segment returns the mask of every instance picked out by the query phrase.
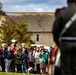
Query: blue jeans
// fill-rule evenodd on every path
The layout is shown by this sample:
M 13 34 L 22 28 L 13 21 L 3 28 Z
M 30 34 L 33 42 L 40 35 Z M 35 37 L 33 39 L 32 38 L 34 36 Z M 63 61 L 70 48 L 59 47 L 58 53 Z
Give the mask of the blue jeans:
M 11 71 L 10 70 L 11 58 L 10 60 L 6 59 L 5 60 L 5 72 Z
M 22 73 L 25 73 L 26 71 L 26 64 L 21 64 Z

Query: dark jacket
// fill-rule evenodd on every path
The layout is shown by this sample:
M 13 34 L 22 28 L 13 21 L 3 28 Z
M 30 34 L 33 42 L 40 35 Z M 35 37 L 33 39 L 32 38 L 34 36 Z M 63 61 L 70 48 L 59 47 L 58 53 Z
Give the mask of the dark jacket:
M 31 55 L 32 56 L 28 55 L 28 62 L 33 62 L 34 64 L 35 60 L 34 57 L 35 56 Z
M 6 50 L 3 54 L 4 59 L 8 59 L 8 60 L 12 59 L 12 55 L 11 51 Z
M 14 54 L 15 58 L 15 64 L 21 64 L 21 59 L 20 61 L 21 57 L 21 51 L 19 50 L 18 52 L 17 50 Z
M 69 21 L 76 11 L 76 6 L 73 4 L 69 4 L 69 6 L 65 9 L 61 10 L 56 16 L 56 18 L 54 22 L 52 31 L 53 35 L 53 38 L 56 43 L 59 44 L 59 37 L 62 30 L 66 23 Z M 69 28 L 70 29 L 66 29 L 68 30 L 61 36 L 64 37 L 76 37 L 76 19 Z
M 21 64 L 25 64 L 27 61 L 28 56 L 26 56 L 28 55 L 24 52 L 25 53 L 21 52 L 21 58 L 20 56 L 21 61 Z
M 3 53 L 3 49 L 1 47 L 0 50 L 0 66 L 2 63 L 1 62 Z

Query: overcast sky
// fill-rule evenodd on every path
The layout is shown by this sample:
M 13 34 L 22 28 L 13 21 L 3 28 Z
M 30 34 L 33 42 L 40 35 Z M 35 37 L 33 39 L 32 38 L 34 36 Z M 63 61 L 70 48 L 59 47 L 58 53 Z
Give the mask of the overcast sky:
M 3 11 L 8 12 L 54 12 L 56 8 L 57 8 L 60 7 L 58 8 L 62 7 L 67 6 L 66 1 L 67 0 L 0 0 L 3 5 Z

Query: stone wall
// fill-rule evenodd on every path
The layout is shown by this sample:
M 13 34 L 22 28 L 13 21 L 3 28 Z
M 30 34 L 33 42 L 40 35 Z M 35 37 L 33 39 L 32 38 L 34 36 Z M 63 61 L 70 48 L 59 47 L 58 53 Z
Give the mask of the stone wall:
M 49 45 L 53 45 L 54 44 L 53 40 L 52 35 L 51 33 L 33 33 L 33 36 L 31 37 L 33 41 L 37 42 L 35 43 L 38 44 Z M 37 35 L 39 35 L 39 41 L 36 40 L 37 39 Z

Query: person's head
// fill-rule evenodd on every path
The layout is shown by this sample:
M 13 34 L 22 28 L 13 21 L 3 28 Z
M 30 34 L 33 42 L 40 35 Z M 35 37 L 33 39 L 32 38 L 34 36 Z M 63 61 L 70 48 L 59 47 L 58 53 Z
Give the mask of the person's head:
M 25 47 L 25 43 L 22 43 L 22 47 L 24 48 Z
M 38 47 L 34 46 L 34 50 L 36 50 L 36 48 Z
M 9 47 L 8 45 L 8 51 L 12 50 L 11 49 L 10 45 Z
M 76 0 L 67 0 L 68 5 L 70 3 L 76 3 Z
M 32 52 L 30 50 L 29 55 L 32 55 Z

